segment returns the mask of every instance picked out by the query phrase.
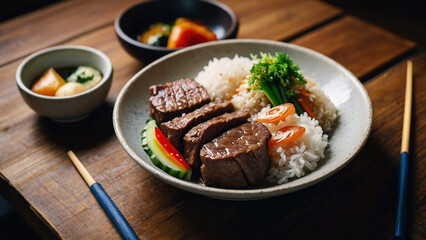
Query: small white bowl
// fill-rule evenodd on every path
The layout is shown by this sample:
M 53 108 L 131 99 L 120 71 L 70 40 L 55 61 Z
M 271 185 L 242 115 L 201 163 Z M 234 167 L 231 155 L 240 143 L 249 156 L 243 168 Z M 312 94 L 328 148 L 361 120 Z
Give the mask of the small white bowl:
M 113 72 L 112 64 L 108 57 L 103 53 L 95 49 L 83 46 L 58 46 L 39 51 L 26 58 L 19 66 L 16 73 L 16 82 L 21 95 L 29 107 L 42 116 L 50 118 L 55 121 L 60 122 L 73 122 L 78 121 L 86 117 L 104 101 L 109 91 L 111 85 Z M 38 77 L 51 67 L 55 69 L 69 67 L 76 67 L 82 65 L 91 66 L 99 70 L 103 74 L 103 79 L 94 87 L 82 93 L 71 96 L 63 97 L 57 97 L 41 95 L 31 91 L 31 86 Z

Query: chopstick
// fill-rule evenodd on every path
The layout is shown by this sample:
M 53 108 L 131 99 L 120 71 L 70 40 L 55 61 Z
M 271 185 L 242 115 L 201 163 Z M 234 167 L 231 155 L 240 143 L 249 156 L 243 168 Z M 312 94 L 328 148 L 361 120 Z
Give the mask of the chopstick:
M 410 59 L 407 63 L 406 90 L 405 95 L 405 100 L 404 113 L 402 135 L 401 149 L 400 160 L 399 181 L 398 186 L 398 197 L 395 227 L 394 235 L 394 239 L 404 239 L 405 224 L 406 200 L 408 170 L 409 150 L 409 146 L 410 130 L 411 120 L 412 98 L 413 72 L 413 65 Z
M 72 151 L 68 151 L 67 153 L 69 157 L 94 194 L 98 200 L 121 234 L 124 239 L 129 240 L 134 240 L 139 239 L 138 237 L 125 218 L 105 191 L 101 185 L 97 183 Z

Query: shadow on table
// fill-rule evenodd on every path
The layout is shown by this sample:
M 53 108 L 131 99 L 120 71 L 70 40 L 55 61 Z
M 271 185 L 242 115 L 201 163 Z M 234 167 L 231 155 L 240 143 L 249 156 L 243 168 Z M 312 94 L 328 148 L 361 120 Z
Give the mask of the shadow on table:
M 0 208 L 6 211 L 0 214 L 0 232 L 1 234 L 0 239 L 5 240 L 15 240 L 26 239 L 37 240 L 42 238 L 28 225 L 28 224 L 18 213 L 14 211 L 10 205 L 0 196 L 0 204 L 1 204 Z
M 40 127 L 48 140 L 67 149 L 80 149 L 93 147 L 99 145 L 103 142 L 108 140 L 110 137 L 114 135 L 112 120 L 113 104 L 105 101 L 100 107 L 90 114 L 87 118 L 75 123 L 61 123 L 55 122 L 47 118 L 40 117 L 39 122 Z
M 9 1 L 8 4 L 3 4 L 3 5 L 0 9 L 0 22 L 5 21 L 9 19 L 35 10 L 63 0 L 15 0 L 13 1 Z

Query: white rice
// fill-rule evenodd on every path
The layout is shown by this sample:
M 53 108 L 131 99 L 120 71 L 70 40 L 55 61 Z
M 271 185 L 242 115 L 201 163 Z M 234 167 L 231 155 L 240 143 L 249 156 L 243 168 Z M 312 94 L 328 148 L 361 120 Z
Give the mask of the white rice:
M 219 99 L 230 100 L 234 91 L 239 87 L 240 83 L 250 72 L 253 62 L 249 58 L 236 56 L 233 59 L 226 57 L 219 59 L 215 58 L 209 61 L 208 65 L 204 67 L 203 71 L 199 72 L 195 79 L 198 82 L 206 88 L 212 99 Z
M 312 103 L 313 101 L 313 112 L 318 120 L 320 125 L 324 130 L 326 132 L 330 131 L 333 124 L 337 117 L 337 110 L 333 103 L 330 100 L 324 93 L 315 83 L 311 81 L 307 81 L 307 83 L 305 86 L 306 90 L 311 93 L 310 94 L 309 98 Z
M 300 116 L 296 114 L 288 117 L 284 121 L 280 121 L 278 125 L 270 124 L 265 124 L 273 135 L 280 128 L 291 125 L 301 126 L 305 128 L 305 133 L 299 138 L 291 143 L 284 146 L 272 147 L 268 150 L 271 160 L 271 167 L 267 177 L 267 181 L 280 184 L 284 183 L 293 178 L 298 178 L 304 176 L 307 172 L 315 170 L 318 161 L 324 157 L 324 151 L 328 143 L 328 136 L 323 132 L 330 130 L 333 123 L 337 117 L 337 110 L 330 100 L 314 82 L 310 81 L 306 84 L 306 90 L 310 93 L 309 97 L 313 104 L 313 113 L 317 116 L 314 120 L 305 113 Z M 210 61 L 194 79 L 206 88 L 212 99 L 217 99 L 219 98 L 231 101 L 236 109 L 244 109 L 250 111 L 252 117 L 248 120 L 253 121 L 258 117 L 266 113 L 270 108 L 269 102 L 262 91 L 253 91 L 248 88 L 246 78 L 250 73 L 253 61 L 245 57 L 240 57 L 236 55 L 233 59 L 227 57 L 219 59 L 216 58 Z
M 265 107 L 269 105 L 269 101 L 262 91 L 252 91 L 252 90 L 248 88 L 248 83 L 249 82 L 245 81 L 240 85 L 238 93 L 237 93 L 233 95 L 231 101 L 235 108 L 238 109 L 243 109 L 249 111 L 252 116 L 253 116 L 259 112 Z
M 305 175 L 307 172 L 315 170 L 318 161 L 324 157 L 324 151 L 328 143 L 328 136 L 324 133 L 317 120 L 310 117 L 305 113 L 299 116 L 295 114 L 286 118 L 285 121 L 280 121 L 277 125 L 268 123 L 263 123 L 270 131 L 273 134 L 279 129 L 285 126 L 300 126 L 305 128 L 305 133 L 290 144 L 271 147 L 269 150 L 269 154 L 271 159 L 271 169 L 270 169 L 267 177 L 267 181 L 280 184 L 287 182 L 290 178 L 299 178 Z M 259 115 L 259 116 L 265 113 L 269 109 L 265 108 Z

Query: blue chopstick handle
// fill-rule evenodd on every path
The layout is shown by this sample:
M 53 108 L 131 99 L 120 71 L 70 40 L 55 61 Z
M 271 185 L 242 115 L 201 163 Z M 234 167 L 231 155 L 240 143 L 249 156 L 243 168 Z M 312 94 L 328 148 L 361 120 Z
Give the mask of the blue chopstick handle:
M 394 236 L 394 239 L 404 239 L 405 223 L 406 196 L 407 188 L 408 166 L 409 155 L 408 152 L 402 152 L 400 156 L 400 169 L 399 174 L 398 193 L 398 197 L 396 217 Z
M 92 191 L 95 195 L 98 200 L 101 204 L 108 215 L 114 223 L 124 239 L 129 240 L 140 240 L 136 234 L 122 214 L 113 202 L 100 184 L 96 182 L 90 186 Z

